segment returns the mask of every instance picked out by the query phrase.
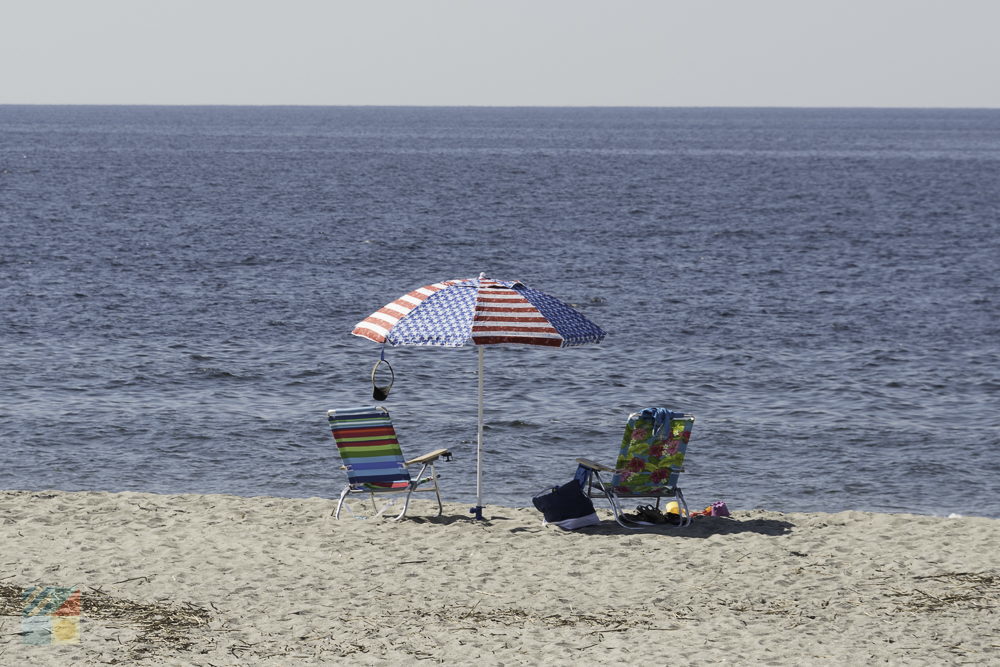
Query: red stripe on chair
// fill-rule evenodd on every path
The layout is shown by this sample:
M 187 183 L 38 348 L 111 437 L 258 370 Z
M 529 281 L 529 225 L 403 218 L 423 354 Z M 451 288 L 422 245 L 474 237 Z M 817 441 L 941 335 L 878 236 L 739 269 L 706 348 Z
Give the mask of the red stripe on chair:
M 410 486 L 410 482 L 406 481 L 390 482 L 366 482 L 363 480 L 359 480 L 359 483 L 364 485 L 385 488 L 407 488 Z
M 338 427 L 334 426 L 332 431 L 336 436 L 348 438 L 369 436 L 382 435 L 390 435 L 394 436 L 395 432 L 393 426 L 375 427 L 359 427 L 355 428 L 347 427 Z

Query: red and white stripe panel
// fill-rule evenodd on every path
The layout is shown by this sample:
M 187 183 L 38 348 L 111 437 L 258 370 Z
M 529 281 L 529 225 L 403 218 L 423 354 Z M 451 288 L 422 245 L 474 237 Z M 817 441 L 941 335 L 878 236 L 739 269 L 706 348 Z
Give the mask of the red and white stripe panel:
M 559 347 L 564 339 L 545 317 L 517 291 L 499 286 L 490 286 L 491 281 L 480 281 L 472 332 L 474 343 L 478 345 L 500 344 L 505 343 L 539 345 Z
M 367 338 L 377 343 L 384 343 L 389 331 L 404 317 L 433 294 L 452 285 L 468 281 L 466 280 L 450 280 L 424 286 L 412 291 L 381 308 L 361 322 L 352 330 L 352 334 Z

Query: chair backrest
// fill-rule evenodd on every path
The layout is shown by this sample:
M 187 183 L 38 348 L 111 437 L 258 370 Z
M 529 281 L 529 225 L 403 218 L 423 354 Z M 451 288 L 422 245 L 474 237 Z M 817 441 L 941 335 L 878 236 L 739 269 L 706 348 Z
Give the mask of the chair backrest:
M 387 409 L 379 406 L 330 410 L 327 414 L 331 429 L 344 465 L 347 469 L 349 483 L 356 487 L 393 489 L 408 487 L 411 479 Z
M 615 468 L 619 471 L 614 474 L 611 483 L 615 493 L 620 496 L 652 497 L 662 495 L 671 495 L 677 483 L 694 421 L 694 416 L 671 412 L 663 408 L 648 408 L 629 416 Z

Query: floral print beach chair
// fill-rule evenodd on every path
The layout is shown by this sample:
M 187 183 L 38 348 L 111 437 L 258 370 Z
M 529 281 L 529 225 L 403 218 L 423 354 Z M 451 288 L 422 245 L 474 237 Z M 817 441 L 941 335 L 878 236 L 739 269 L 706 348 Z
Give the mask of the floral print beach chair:
M 450 461 L 451 453 L 445 449 L 436 450 L 410 460 L 404 459 L 392 422 L 386 409 L 379 406 L 331 410 L 326 414 L 348 478 L 348 484 L 342 491 L 334 513 L 337 519 L 349 494 L 368 494 L 378 518 L 388 509 L 392 502 L 387 503 L 380 509 L 376 501 L 376 495 L 406 493 L 402 511 L 393 520 L 399 520 L 405 515 L 412 493 L 417 490 L 435 491 L 440 515 L 443 510 L 434 464 L 441 456 Z M 422 466 L 415 478 L 411 477 L 408 466 Z M 430 474 L 425 477 L 424 473 L 429 468 Z
M 629 416 L 616 464 L 612 467 L 581 458 L 575 459 L 579 465 L 576 477 L 591 498 L 606 498 L 609 502 L 617 522 L 625 528 L 638 529 L 651 523 L 627 518 L 621 508 L 621 500 L 635 498 L 655 498 L 657 510 L 661 498 L 675 498 L 679 507 L 682 527 L 690 524 L 690 515 L 682 491 L 677 485 L 694 421 L 693 416 L 672 412 L 664 408 L 647 408 Z M 605 481 L 600 473 L 611 473 L 610 481 Z

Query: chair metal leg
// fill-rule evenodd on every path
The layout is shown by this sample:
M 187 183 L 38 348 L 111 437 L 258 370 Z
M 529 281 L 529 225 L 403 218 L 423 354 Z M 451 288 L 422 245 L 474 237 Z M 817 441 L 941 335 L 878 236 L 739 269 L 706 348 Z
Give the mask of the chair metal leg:
M 417 486 L 422 478 L 428 464 L 424 463 L 415 479 L 411 479 L 409 488 L 407 492 L 402 510 L 392 521 L 397 521 L 403 518 L 407 511 L 411 496 L 414 490 Z
M 645 527 L 659 525 L 650 522 L 630 520 L 625 517 L 616 497 L 608 490 L 598 472 L 594 470 L 591 485 L 595 482 L 611 506 L 616 522 L 623 527 L 632 530 L 638 530 Z M 680 488 L 675 488 L 679 511 L 681 512 L 679 527 L 688 527 L 693 521 L 686 501 Z M 660 498 L 656 497 L 656 508 L 659 509 Z
M 345 499 L 348 494 L 350 490 L 350 484 L 343 489 L 340 495 L 338 503 L 336 508 L 334 512 L 335 518 L 339 520 L 341 509 Z
M 686 501 L 680 488 L 676 488 L 676 496 L 678 500 L 678 508 L 681 512 L 681 522 L 678 527 L 688 527 L 692 522 L 692 518 Z
M 443 506 L 440 494 L 439 485 L 438 485 L 436 472 L 433 461 L 429 464 L 430 469 L 430 473 L 439 508 L 437 516 L 441 516 L 443 513 Z
M 622 512 L 615 497 L 605 486 L 598 471 L 594 471 L 593 477 L 609 502 L 616 521 L 620 525 L 625 528 L 637 530 L 645 527 L 641 522 L 636 525 L 629 525 Z
M 437 479 L 437 475 L 433 462 L 423 463 L 415 479 L 411 479 L 410 486 L 406 491 L 406 495 L 402 509 L 399 514 L 390 520 L 397 521 L 403 518 L 407 512 L 412 493 L 416 490 L 420 480 L 424 478 L 425 471 L 430 468 L 430 478 L 432 482 L 438 505 L 437 517 L 443 515 L 443 504 Z M 368 491 L 375 515 L 371 518 L 379 518 L 396 502 L 395 498 L 385 503 L 381 509 L 379 509 L 375 491 Z M 353 488 L 349 485 L 344 488 L 339 497 L 337 505 L 332 513 L 338 520 L 343 507 L 347 505 L 346 500 Z M 356 491 L 363 492 L 360 488 Z

